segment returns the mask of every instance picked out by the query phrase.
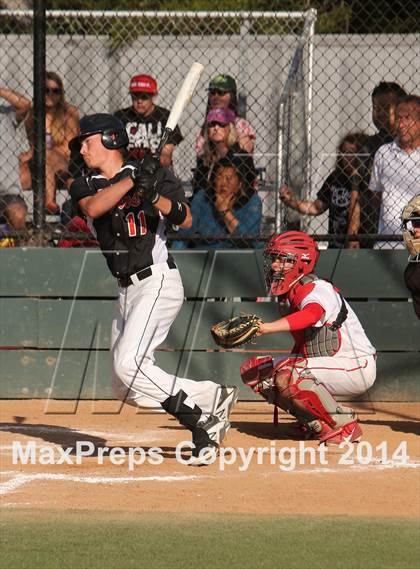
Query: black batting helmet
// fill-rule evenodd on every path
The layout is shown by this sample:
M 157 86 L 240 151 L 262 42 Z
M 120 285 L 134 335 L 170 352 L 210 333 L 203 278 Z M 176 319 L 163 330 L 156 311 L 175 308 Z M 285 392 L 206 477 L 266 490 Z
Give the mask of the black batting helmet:
M 86 115 L 80 121 L 80 132 L 78 136 L 72 139 L 69 143 L 70 150 L 80 150 L 82 139 L 90 135 L 101 133 L 102 144 L 108 149 L 116 149 L 127 146 L 128 142 L 128 136 L 124 125 L 121 120 L 113 115 L 104 113 L 96 113 L 98 114 Z

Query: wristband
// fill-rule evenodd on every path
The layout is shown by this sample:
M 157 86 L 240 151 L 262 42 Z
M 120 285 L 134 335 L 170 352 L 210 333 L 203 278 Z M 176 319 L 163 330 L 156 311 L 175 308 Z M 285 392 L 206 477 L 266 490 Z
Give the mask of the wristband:
M 155 195 L 150 198 L 149 199 L 149 200 L 152 205 L 156 204 L 160 197 L 161 197 L 159 193 L 157 192 L 156 191 Z
M 165 216 L 169 221 L 175 225 L 180 226 L 185 220 L 187 216 L 187 207 L 185 203 L 170 200 L 171 202 L 171 210 Z

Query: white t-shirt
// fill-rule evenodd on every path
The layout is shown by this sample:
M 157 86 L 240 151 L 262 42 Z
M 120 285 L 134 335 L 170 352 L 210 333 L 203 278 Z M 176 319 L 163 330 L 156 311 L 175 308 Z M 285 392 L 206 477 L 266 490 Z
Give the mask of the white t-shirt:
M 1 146 L 0 179 L 0 194 L 21 194 L 21 189 L 19 173 L 19 162 L 18 158 L 19 154 L 29 149 L 29 145 L 26 134 L 23 122 L 17 123 L 14 107 L 0 104 L 0 142 Z
M 401 234 L 401 215 L 403 207 L 420 191 L 420 147 L 410 153 L 405 152 L 395 141 L 388 144 L 382 145 L 375 154 L 369 186 L 373 192 L 382 192 L 382 199 L 379 232 L 389 234 Z
M 344 300 L 348 313 L 347 318 L 339 329 L 340 346 L 337 352 L 331 357 L 339 357 L 356 358 L 369 355 L 373 355 L 377 352 L 370 342 L 358 318 L 348 303 Z M 325 312 L 323 316 L 313 327 L 320 327 L 326 324 L 332 324 L 336 319 L 340 311 L 342 302 L 340 296 L 335 290 L 332 284 L 322 279 L 319 279 L 314 282 L 314 288 L 303 299 L 298 306 L 300 310 L 310 303 L 316 303 L 322 306 Z

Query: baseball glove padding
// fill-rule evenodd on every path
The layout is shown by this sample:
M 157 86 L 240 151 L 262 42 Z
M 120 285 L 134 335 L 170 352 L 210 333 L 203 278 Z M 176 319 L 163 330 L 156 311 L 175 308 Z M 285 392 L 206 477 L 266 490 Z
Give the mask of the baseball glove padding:
M 253 314 L 245 314 L 240 316 L 236 316 L 218 323 L 211 328 L 211 333 L 215 342 L 220 346 L 226 348 L 231 348 L 239 346 L 250 341 L 255 337 L 259 330 L 259 327 L 262 322 L 262 319 Z

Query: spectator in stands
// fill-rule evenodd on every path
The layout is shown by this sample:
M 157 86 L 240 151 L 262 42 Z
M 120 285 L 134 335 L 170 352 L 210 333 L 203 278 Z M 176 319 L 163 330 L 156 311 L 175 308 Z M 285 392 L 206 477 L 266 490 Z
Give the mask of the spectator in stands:
M 362 153 L 366 155 L 360 183 L 352 197 L 352 218 L 350 222 L 350 232 L 354 234 L 366 235 L 378 233 L 379 215 L 379 207 L 377 201 L 368 188 L 374 156 L 379 147 L 393 141 L 396 134 L 396 108 L 399 100 L 407 94 L 400 85 L 394 82 L 380 82 L 372 91 L 372 120 L 377 130 L 374 135 L 367 137 Z M 359 241 L 352 241 L 348 243 L 351 248 L 371 248 L 375 245 L 373 240 L 363 238 Z
M 396 137 L 395 141 L 381 146 L 375 154 L 369 186 L 370 190 L 376 194 L 377 201 L 381 206 L 379 232 L 383 234 L 400 234 L 400 225 L 399 221 L 401 205 L 410 201 L 418 192 L 420 176 L 420 96 L 414 95 L 408 95 L 398 102 L 396 113 Z M 382 242 L 379 246 L 383 246 Z
M 59 213 L 59 207 L 56 201 L 56 184 L 60 181 L 64 184 L 68 176 L 70 153 L 68 146 L 69 141 L 79 133 L 79 113 L 75 106 L 71 105 L 66 101 L 63 81 L 56 72 L 46 71 L 46 95 L 45 99 L 46 113 L 46 176 L 45 207 L 48 212 L 54 214 Z M 27 129 L 32 148 L 34 144 L 34 121 L 33 110 L 32 108 L 27 120 Z M 31 163 L 33 156 L 33 149 L 26 155 L 26 170 L 30 180 Z
M 131 78 L 129 88 L 132 103 L 130 107 L 116 111 L 115 115 L 125 124 L 129 140 L 128 149 L 130 157 L 140 159 L 147 153 L 154 153 L 157 148 L 169 115 L 169 110 L 155 104 L 158 93 L 158 86 L 156 80 L 148 75 L 136 75 Z M 160 161 L 163 166 L 172 166 L 174 148 L 184 139 L 178 126 L 177 126 L 162 151 Z
M 405 244 L 410 254 L 407 266 L 404 273 L 404 277 L 405 283 L 412 296 L 414 308 L 416 315 L 420 320 L 420 192 L 407 204 L 403 211 L 402 216 L 403 236 Z
M 196 235 L 201 239 L 190 246 L 203 249 L 245 247 L 249 246 L 249 241 L 242 241 L 220 240 L 219 237 L 250 237 L 259 235 L 262 215 L 262 203 L 254 188 L 248 182 L 243 162 L 234 157 L 224 157 L 216 166 L 214 182 L 214 187 L 200 190 L 193 198 L 191 205 L 191 210 L 193 221 L 191 229 L 181 231 L 179 237 Z M 174 242 L 174 248 L 183 248 L 188 247 L 188 242 Z
M 235 126 L 238 133 L 238 143 L 241 149 L 249 153 L 253 154 L 256 136 L 255 132 L 248 121 L 238 115 L 237 87 L 234 78 L 229 75 L 224 74 L 220 74 L 211 79 L 209 84 L 208 91 L 209 92 L 206 110 L 206 117 L 211 109 L 229 109 L 235 113 Z M 202 127 L 196 142 L 196 153 L 199 157 L 203 152 L 206 125 L 206 121 Z
M 24 124 L 24 120 L 31 106 L 30 100 L 15 91 L 4 87 L 0 87 L 0 96 L 8 103 L 0 105 L 0 139 L 2 146 L 2 158 L 0 182 L 0 223 L 3 227 L 3 232 L 12 231 L 20 231 L 25 229 L 27 207 L 22 195 L 25 169 L 22 164 L 20 157 L 28 145 Z
M 63 248 L 68 248 L 81 247 L 85 248 L 92 247 L 99 247 L 99 243 L 92 234 L 91 229 L 88 225 L 85 219 L 76 213 L 64 227 L 64 237 L 61 238 L 58 243 L 58 247 Z M 74 238 L 71 234 L 75 234 Z
M 204 134 L 204 143 L 202 155 L 198 157 L 192 183 L 193 192 L 209 189 L 214 186 L 214 175 L 217 164 L 221 159 L 226 157 L 231 158 L 235 156 L 237 160 L 242 162 L 242 170 L 246 176 L 248 186 L 256 186 L 257 175 L 252 156 L 246 152 L 239 146 L 238 139 L 238 133 L 235 126 L 235 114 L 229 109 L 211 109 L 206 118 L 206 126 Z
M 318 192 L 315 200 L 301 200 L 296 198 L 291 187 L 285 186 L 280 187 L 280 199 L 288 206 L 304 215 L 318 216 L 328 210 L 329 214 L 328 231 L 329 235 L 347 235 L 350 216 L 350 208 L 352 189 L 360 182 L 360 170 L 362 163 L 360 153 L 366 140 L 366 135 L 357 132 L 348 134 L 340 141 L 335 168 L 326 179 Z M 329 248 L 342 248 L 346 246 L 346 239 L 344 237 L 335 239 L 329 243 Z

